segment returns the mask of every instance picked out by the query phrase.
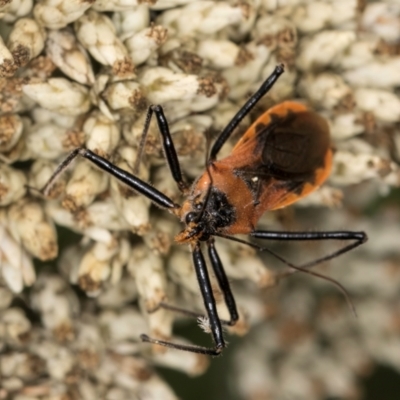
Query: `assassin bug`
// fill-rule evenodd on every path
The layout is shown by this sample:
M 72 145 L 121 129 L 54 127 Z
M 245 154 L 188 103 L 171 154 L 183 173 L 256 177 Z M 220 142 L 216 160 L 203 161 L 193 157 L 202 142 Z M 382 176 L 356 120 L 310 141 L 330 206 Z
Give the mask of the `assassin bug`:
M 290 267 L 283 277 L 298 270 L 330 280 L 340 287 L 347 297 L 345 289 L 337 282 L 309 270 L 315 265 L 336 257 L 364 243 L 368 239 L 364 232 L 341 231 L 321 232 L 283 232 L 255 230 L 255 225 L 265 211 L 284 207 L 307 195 L 321 185 L 329 175 L 332 161 L 328 123 L 320 116 L 299 103 L 289 101 L 279 104 L 263 113 L 248 129 L 238 142 L 229 156 L 220 160 L 216 159 L 219 151 L 241 121 L 272 87 L 284 70 L 283 65 L 279 65 L 242 107 L 218 136 L 211 149 L 205 172 L 189 187 L 183 178 L 176 152 L 162 107 L 158 105 L 149 107 L 143 131 L 143 142 L 154 114 L 157 120 L 166 159 L 174 180 L 186 199 L 182 206 L 174 203 L 171 199 L 147 183 L 87 149 L 79 148 L 73 151 L 58 167 L 41 192 L 46 195 L 55 179 L 79 154 L 132 189 L 150 199 L 153 203 L 177 216 L 186 227 L 174 238 L 177 243 L 187 243 L 191 249 L 194 267 L 202 296 L 214 343 L 213 347 L 178 344 L 141 335 L 143 341 L 182 350 L 218 356 L 226 345 L 222 330 L 222 324 L 233 326 L 238 321 L 238 310 L 214 242 L 214 236 L 242 242 L 231 235 L 248 234 L 254 238 L 269 240 L 298 241 L 325 240 L 349 240 L 351 243 L 330 254 L 301 266 L 293 265 L 268 249 L 254 246 L 270 253 Z M 201 247 L 201 242 L 205 242 L 212 269 L 216 277 L 230 315 L 230 321 L 223 321 L 219 318 L 206 264 Z M 166 308 L 177 311 L 186 312 L 180 308 L 161 304 Z M 196 313 L 185 312 L 191 316 Z

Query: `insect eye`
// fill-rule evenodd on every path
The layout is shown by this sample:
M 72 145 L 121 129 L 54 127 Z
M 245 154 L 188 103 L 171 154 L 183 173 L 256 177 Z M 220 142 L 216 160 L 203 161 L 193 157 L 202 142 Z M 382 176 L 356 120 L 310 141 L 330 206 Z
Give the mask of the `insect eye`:
M 190 224 L 188 223 L 193 222 L 195 221 L 197 217 L 197 213 L 193 212 L 189 212 L 186 216 L 185 220 L 186 224 Z
M 201 211 L 203 207 L 203 202 L 198 202 L 200 203 L 195 204 L 195 207 L 197 211 Z

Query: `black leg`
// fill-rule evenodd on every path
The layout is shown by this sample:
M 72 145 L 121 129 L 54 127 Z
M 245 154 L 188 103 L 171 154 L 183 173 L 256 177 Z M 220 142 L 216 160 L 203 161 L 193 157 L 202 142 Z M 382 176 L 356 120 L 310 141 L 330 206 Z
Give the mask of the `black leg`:
M 250 236 L 260 239 L 268 240 L 291 241 L 307 241 L 330 240 L 343 240 L 347 241 L 350 240 L 354 242 L 341 248 L 338 250 L 325 256 L 312 261 L 303 265 L 299 266 L 297 270 L 292 269 L 285 271 L 278 275 L 278 279 L 292 274 L 300 270 L 309 269 L 323 262 L 330 260 L 355 248 L 366 242 L 368 238 L 365 232 L 342 231 L 322 232 L 290 232 L 268 231 L 253 231 Z
M 231 318 L 228 320 L 219 319 L 222 325 L 230 326 L 234 326 L 239 318 L 235 300 L 231 290 L 229 282 L 224 270 L 222 263 L 215 247 L 215 239 L 211 239 L 207 242 L 209 258 L 219 285 L 224 297 L 225 303 L 228 309 Z M 162 308 L 185 315 L 186 316 L 199 319 L 205 318 L 204 314 L 188 310 L 184 308 L 168 304 L 164 302 L 160 302 L 156 308 L 152 312 L 156 311 L 160 308 Z
M 134 168 L 138 168 L 143 151 L 147 134 L 153 113 L 155 114 L 162 140 L 163 149 L 172 175 L 178 186 L 181 192 L 185 192 L 189 186 L 184 182 L 181 171 L 180 166 L 175 148 L 169 129 L 168 123 L 163 111 L 163 108 L 159 105 L 151 105 L 148 109 L 138 153 L 137 161 Z
M 285 232 L 263 231 L 253 231 L 250 235 L 256 238 L 268 240 L 290 241 L 335 240 L 354 240 L 355 242 L 325 256 L 299 266 L 292 264 L 275 252 L 268 248 L 253 244 L 232 236 L 218 235 L 217 236 L 233 241 L 245 244 L 264 252 L 268 253 L 289 267 L 286 271 L 276 274 L 276 280 L 278 281 L 296 272 L 303 272 L 315 276 L 333 283 L 343 294 L 352 312 L 356 316 L 355 308 L 346 289 L 338 281 L 314 271 L 310 270 L 314 266 L 337 257 L 359 246 L 367 241 L 367 235 L 363 232 L 342 231 L 328 232 Z
M 57 178 L 71 163 L 75 158 L 79 155 L 89 160 L 98 167 L 111 175 L 132 189 L 148 198 L 156 205 L 162 208 L 173 210 L 180 208 L 180 206 L 176 204 L 169 198 L 147 183 L 126 171 L 112 164 L 112 163 L 88 149 L 79 148 L 71 152 L 68 156 L 58 167 L 47 183 L 40 191 L 46 196 L 48 193 L 52 185 Z
M 281 65 L 276 66 L 274 71 L 272 73 L 264 82 L 258 90 L 250 98 L 242 107 L 219 135 L 211 149 L 209 161 L 212 161 L 216 159 L 218 153 L 224 144 L 229 138 L 234 130 L 248 113 L 249 113 L 258 102 L 271 88 L 275 83 L 279 77 L 284 71 L 284 67 L 282 63 Z
M 164 346 L 171 348 L 209 355 L 218 356 L 226 345 L 223 336 L 222 326 L 217 312 L 216 305 L 205 261 L 200 248 L 200 244 L 196 243 L 192 249 L 193 261 L 196 273 L 209 322 L 211 331 L 215 345 L 216 346 L 212 348 L 190 345 L 182 345 L 152 338 L 146 335 L 140 335 L 143 341 Z M 171 307 L 169 308 L 178 311 L 182 311 L 182 309 Z M 187 312 L 189 315 L 193 313 Z
M 217 349 L 221 349 L 226 346 L 223 337 L 222 329 L 216 307 L 216 305 L 205 261 L 198 242 L 197 242 L 193 249 L 193 260 L 196 273 L 206 310 L 209 320 L 210 326 L 215 344 Z
M 229 326 L 233 326 L 238 321 L 239 317 L 234 297 L 231 290 L 228 279 L 226 275 L 221 261 L 215 247 L 215 243 L 214 239 L 210 239 L 207 243 L 208 247 L 208 253 L 211 263 L 220 288 L 222 292 L 224 297 L 225 303 L 229 311 L 230 316 L 230 320 L 228 323 Z
M 349 307 L 355 316 L 357 315 L 355 308 L 346 289 L 338 282 L 333 279 L 316 272 L 310 271 L 311 268 L 323 262 L 330 260 L 355 248 L 366 242 L 368 238 L 365 232 L 342 231 L 324 232 L 285 232 L 263 231 L 253 231 L 250 235 L 256 238 L 268 240 L 293 241 L 337 240 L 351 240 L 355 242 L 343 247 L 338 250 L 327 255 L 302 265 L 296 266 L 284 260 L 273 252 L 267 249 L 261 249 L 266 250 L 289 266 L 287 270 L 277 274 L 277 281 L 298 272 L 305 272 L 329 281 L 336 285 L 342 292 L 347 302 Z

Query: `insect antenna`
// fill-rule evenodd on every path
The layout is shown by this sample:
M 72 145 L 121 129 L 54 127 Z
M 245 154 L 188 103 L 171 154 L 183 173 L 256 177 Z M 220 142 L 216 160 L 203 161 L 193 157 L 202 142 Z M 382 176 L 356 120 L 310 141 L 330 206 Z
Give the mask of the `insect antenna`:
M 301 272 L 320 278 L 329 282 L 336 286 L 340 290 L 344 296 L 349 308 L 355 317 L 357 317 L 357 313 L 354 305 L 352 301 L 349 293 L 345 287 L 341 283 L 334 279 L 325 275 L 307 269 L 318 264 L 322 262 L 333 258 L 342 253 L 337 254 L 325 257 L 306 264 L 302 266 L 297 266 L 291 263 L 272 250 L 266 247 L 263 247 L 253 243 L 234 237 L 221 234 L 216 234 L 214 235 L 225 239 L 233 241 L 247 245 L 258 250 L 258 251 L 265 252 L 269 254 L 277 259 L 289 267 L 299 272 Z M 278 275 L 279 280 L 286 275 Z
M 358 241 L 342 248 L 335 252 L 326 256 L 325 256 L 313 261 L 311 261 L 301 266 L 301 268 L 305 269 L 309 269 L 321 263 L 328 261 L 341 255 L 357 247 L 365 241 L 361 242 Z M 280 278 L 283 278 L 291 275 L 296 271 L 287 271 L 280 274 Z
M 211 129 L 210 128 L 205 130 L 206 141 L 205 158 L 205 166 L 210 163 L 210 158 L 211 140 L 211 136 L 210 138 L 211 133 Z
M 144 123 L 142 132 L 139 145 L 137 154 L 134 166 L 132 171 L 134 175 L 137 175 L 139 171 L 140 163 L 143 156 L 146 143 L 149 129 L 152 116 L 152 113 L 148 112 L 146 116 L 145 123 Z

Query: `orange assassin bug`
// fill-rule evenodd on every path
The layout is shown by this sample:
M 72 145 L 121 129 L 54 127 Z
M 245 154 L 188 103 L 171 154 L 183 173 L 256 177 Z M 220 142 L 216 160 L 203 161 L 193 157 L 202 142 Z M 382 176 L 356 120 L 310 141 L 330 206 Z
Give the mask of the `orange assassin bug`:
M 217 161 L 218 152 L 238 125 L 257 103 L 272 87 L 284 70 L 283 65 L 279 65 L 242 107 L 218 136 L 211 149 L 205 172 L 190 187 L 183 178 L 175 148 L 162 107 L 157 105 L 149 106 L 142 137 L 146 137 L 153 113 L 157 121 L 167 162 L 172 175 L 180 190 L 186 198 L 181 207 L 155 188 L 88 149 L 80 148 L 73 151 L 59 166 L 41 191 L 46 195 L 54 181 L 79 154 L 132 189 L 148 198 L 156 205 L 171 212 L 179 218 L 185 227 L 175 238 L 176 243 L 187 243 L 191 249 L 194 266 L 214 343 L 212 347 L 180 344 L 141 335 L 143 341 L 176 349 L 217 356 L 226 346 L 222 330 L 222 324 L 233 326 L 239 318 L 233 294 L 214 242 L 214 236 L 241 242 L 231 235 L 247 234 L 254 238 L 269 240 L 300 241 L 323 240 L 351 240 L 351 243 L 330 254 L 300 266 L 293 265 L 268 249 L 249 244 L 270 253 L 290 267 L 289 274 L 299 270 L 333 281 L 346 293 L 340 283 L 309 270 L 315 265 L 336 257 L 364 243 L 368 239 L 364 232 L 341 231 L 321 232 L 292 232 L 255 230 L 256 224 L 264 212 L 284 207 L 309 194 L 321 185 L 329 175 L 332 162 L 332 151 L 330 145 L 329 128 L 325 119 L 298 102 L 287 101 L 277 105 L 266 111 L 256 120 L 239 140 L 229 156 Z M 203 241 L 206 245 L 210 263 L 230 314 L 230 321 L 223 321 L 219 318 L 206 264 L 201 247 Z M 161 304 L 165 308 L 193 315 L 198 315 L 173 306 Z

